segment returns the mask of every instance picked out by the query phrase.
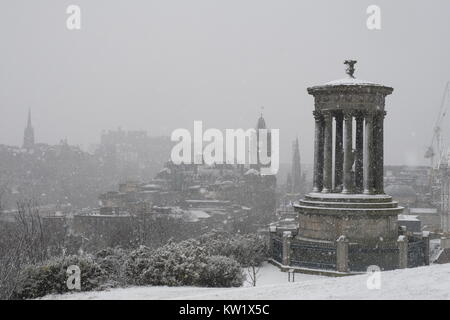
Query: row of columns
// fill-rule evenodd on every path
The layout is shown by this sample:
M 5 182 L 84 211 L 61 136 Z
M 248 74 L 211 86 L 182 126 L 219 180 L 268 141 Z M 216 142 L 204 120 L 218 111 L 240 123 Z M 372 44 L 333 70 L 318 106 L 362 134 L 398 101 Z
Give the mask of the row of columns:
M 322 112 L 314 110 L 315 124 L 314 180 L 313 192 L 321 192 L 325 193 L 336 192 L 347 193 L 383 194 L 383 126 L 385 111 L 369 112 L 341 111 L 326 111 Z M 334 188 L 333 185 L 333 119 L 335 120 L 334 179 Z M 353 146 L 353 118 L 355 122 L 355 146 Z

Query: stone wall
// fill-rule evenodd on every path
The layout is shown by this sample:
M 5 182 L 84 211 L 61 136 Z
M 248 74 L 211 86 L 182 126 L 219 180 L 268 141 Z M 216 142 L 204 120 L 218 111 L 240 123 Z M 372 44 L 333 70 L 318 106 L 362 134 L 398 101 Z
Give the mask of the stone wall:
M 401 268 L 408 268 L 429 265 L 429 239 L 427 235 L 417 236 L 407 236 L 403 235 L 399 236 L 397 240 L 388 242 L 382 241 L 359 243 L 352 243 L 346 237 L 341 236 L 334 241 L 312 241 L 297 237 L 293 237 L 291 232 L 287 231 L 280 232 L 275 230 L 271 230 L 270 235 L 270 246 L 272 258 L 284 267 L 288 266 L 309 269 L 324 270 L 342 272 L 367 272 L 369 266 L 375 266 L 381 270 L 391 270 Z

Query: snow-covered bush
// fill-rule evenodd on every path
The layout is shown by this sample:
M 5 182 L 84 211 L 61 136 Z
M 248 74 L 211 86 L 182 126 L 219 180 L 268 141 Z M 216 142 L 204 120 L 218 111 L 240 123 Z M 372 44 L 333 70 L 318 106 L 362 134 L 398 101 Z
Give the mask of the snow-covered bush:
M 235 260 L 221 256 L 210 256 L 205 248 L 198 240 L 190 239 L 178 243 L 170 242 L 164 246 L 157 249 L 150 254 L 146 254 L 142 257 L 136 253 L 132 254 L 135 263 L 129 264 L 134 267 L 135 284 L 141 285 L 191 286 L 221 286 L 226 287 L 242 285 L 243 279 L 242 273 L 239 265 Z M 136 272 L 143 269 L 144 270 L 140 275 Z
M 79 266 L 81 273 L 81 291 L 87 291 L 96 289 L 105 284 L 108 278 L 107 273 L 96 263 L 92 257 L 88 256 L 69 256 L 50 259 L 37 265 L 29 266 L 23 269 L 19 276 L 18 284 L 13 295 L 14 299 L 28 299 L 40 297 L 50 294 L 61 294 L 69 291 L 67 284 L 68 275 L 67 274 L 67 268 L 72 265 Z
M 101 250 L 95 254 L 95 260 L 101 269 L 106 273 L 108 277 L 108 281 L 101 288 L 109 287 L 113 287 L 121 285 L 127 285 L 127 280 L 125 274 L 125 266 L 128 260 L 128 252 L 119 247 L 114 248 L 108 248 Z
M 148 265 L 139 280 L 140 284 L 155 285 L 182 286 L 185 285 L 199 285 L 200 273 L 204 266 L 207 257 L 207 253 L 197 240 L 192 239 L 183 241 L 178 243 L 170 242 L 164 246 L 155 250 L 148 261 Z
M 240 265 L 234 260 L 230 258 L 222 256 L 208 256 L 204 267 L 200 275 L 200 285 L 210 287 L 237 287 L 242 286 L 244 278 Z
M 197 286 L 220 287 L 233 287 L 242 285 L 244 278 L 241 267 L 258 266 L 267 256 L 267 251 L 264 240 L 255 235 L 232 235 L 224 233 L 215 233 L 206 235 L 198 239 L 192 239 L 179 242 L 171 241 L 165 245 L 156 249 L 152 249 L 142 246 L 132 251 L 122 249 L 118 247 L 100 250 L 94 256 L 84 255 L 53 258 L 42 263 L 26 267 L 20 273 L 18 284 L 14 292 L 14 298 L 19 299 L 35 298 L 50 294 L 64 293 L 69 291 L 66 282 L 68 277 L 67 268 L 72 265 L 78 266 L 81 271 L 81 290 L 85 291 L 94 290 L 100 290 L 111 287 L 133 285 Z
M 141 276 L 150 264 L 150 260 L 154 251 L 149 248 L 144 246 L 140 246 L 139 248 L 132 251 L 126 256 L 126 260 L 124 264 L 124 276 L 125 280 L 128 284 L 139 285 Z

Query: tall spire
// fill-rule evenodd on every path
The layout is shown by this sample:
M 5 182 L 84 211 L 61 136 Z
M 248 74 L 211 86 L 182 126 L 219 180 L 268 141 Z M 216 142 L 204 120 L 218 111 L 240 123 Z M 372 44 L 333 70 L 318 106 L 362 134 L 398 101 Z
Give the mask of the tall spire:
M 260 170 L 261 166 L 261 162 L 260 161 L 262 155 L 260 153 L 264 151 L 260 149 L 260 134 L 264 134 L 265 135 L 264 140 L 265 138 L 264 143 L 267 143 L 266 147 L 267 147 L 265 151 L 267 153 L 263 156 L 270 158 L 271 156 L 271 133 L 269 129 L 267 128 L 265 120 L 263 116 L 262 111 L 264 107 L 261 107 L 261 114 L 259 118 L 258 119 L 256 126 L 256 151 L 257 159 L 256 164 L 252 165 L 252 169 L 253 168 L 257 170 Z M 266 134 L 260 132 L 260 130 L 267 130 Z M 268 165 L 264 165 L 265 168 Z
M 28 115 L 27 126 L 24 131 L 23 148 L 26 149 L 31 149 L 33 148 L 35 143 L 34 138 L 34 130 L 32 126 L 31 117 L 31 109 L 28 110 Z
M 302 180 L 301 165 L 300 156 L 299 145 L 298 136 L 294 142 L 293 141 L 292 154 L 292 167 L 291 171 L 292 187 L 292 193 L 301 193 L 302 189 Z

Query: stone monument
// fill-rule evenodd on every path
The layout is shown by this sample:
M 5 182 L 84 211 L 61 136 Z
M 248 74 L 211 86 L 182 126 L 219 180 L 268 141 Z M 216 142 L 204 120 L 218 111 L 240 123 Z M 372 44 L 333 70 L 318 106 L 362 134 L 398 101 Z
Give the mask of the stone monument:
M 271 228 L 273 257 L 283 265 L 291 265 L 306 268 L 335 270 L 340 271 L 365 271 L 368 266 L 375 265 L 383 269 L 394 269 L 399 267 L 399 252 L 398 215 L 404 210 L 383 190 L 383 140 L 385 112 L 385 98 L 393 92 L 393 88 L 354 78 L 356 60 L 345 60 L 347 78 L 308 88 L 307 92 L 314 97 L 314 109 L 315 129 L 313 190 L 294 206 L 298 216 L 298 224 L 294 229 L 291 224 L 281 222 Z
M 313 191 L 305 196 L 296 209 L 299 214 L 299 234 L 306 239 L 332 241 L 343 235 L 351 241 L 382 241 L 396 240 L 398 236 L 397 216 L 403 209 L 389 196 L 384 194 L 383 185 L 383 124 L 386 113 L 385 108 L 385 97 L 393 92 L 392 88 L 369 82 L 356 79 L 354 75 L 356 60 L 345 60 L 347 78 L 308 88 L 308 93 L 314 96 L 315 104 L 314 116 L 315 120 L 315 139 Z

